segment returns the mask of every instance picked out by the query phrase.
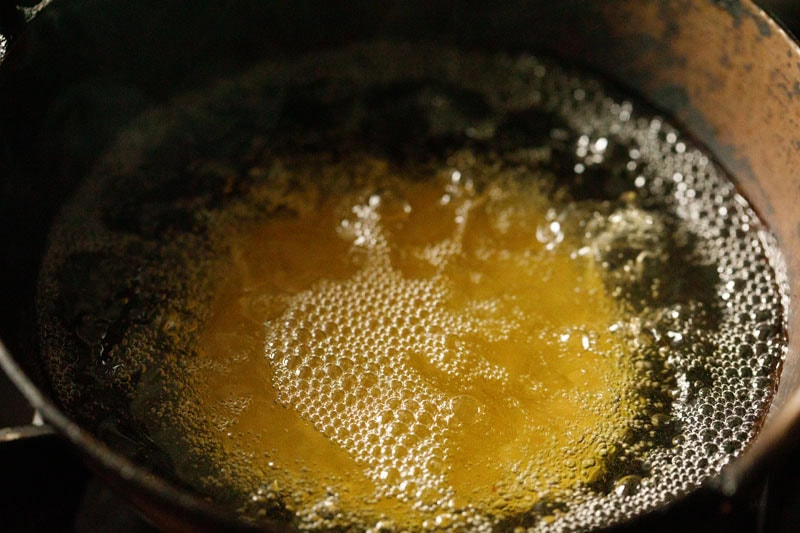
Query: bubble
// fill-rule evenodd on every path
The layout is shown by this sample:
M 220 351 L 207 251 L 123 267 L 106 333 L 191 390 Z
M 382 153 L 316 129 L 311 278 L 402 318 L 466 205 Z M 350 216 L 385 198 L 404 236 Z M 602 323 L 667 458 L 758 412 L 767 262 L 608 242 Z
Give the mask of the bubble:
M 228 86 L 145 117 L 109 155 L 111 167 L 99 167 L 58 220 L 43 268 L 39 308 L 50 379 L 67 410 L 92 390 L 109 406 L 135 396 L 134 416 L 175 464 L 182 481 L 256 519 L 292 517 L 302 529 L 415 529 L 419 527 L 488 530 L 521 517 L 535 529 L 571 530 L 606 525 L 654 508 L 700 485 L 744 449 L 759 427 L 785 346 L 785 290 L 776 243 L 725 175 L 690 139 L 635 100 L 620 100 L 595 81 L 538 58 L 487 57 L 434 48 L 374 45 L 294 61 L 286 71 L 269 65 Z M 175 188 L 168 178 L 199 171 L 191 198 L 149 200 Z M 257 121 L 279 115 L 265 96 L 277 86 L 287 111 L 274 130 Z M 103 434 L 112 445 L 150 440 L 122 434 L 125 424 L 106 422 Z M 291 107 L 316 110 L 311 121 L 338 116 L 341 124 L 291 123 Z M 231 142 L 219 143 L 215 123 L 245 127 Z M 567 279 L 577 286 L 560 300 L 546 296 Z M 167 145 L 176 162 L 156 159 Z M 403 145 L 402 165 L 387 155 Z M 467 492 L 456 481 L 474 472 Z M 589 326 L 603 312 L 614 320 Z M 295 260 L 295 252 L 308 257 L 311 267 Z M 586 312 L 571 322 L 576 307 Z

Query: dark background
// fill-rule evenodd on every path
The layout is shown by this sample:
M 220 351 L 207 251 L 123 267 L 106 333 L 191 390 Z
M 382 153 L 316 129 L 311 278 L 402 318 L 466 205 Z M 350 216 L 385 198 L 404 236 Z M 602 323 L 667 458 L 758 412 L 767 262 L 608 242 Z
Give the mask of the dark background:
M 6 489 L 0 500 L 0 530 L 11 531 L 122 532 L 127 533 L 153 531 L 132 510 L 89 473 L 65 443 L 53 438 L 39 438 L 26 441 L 0 443 L 0 475 Z M 771 475 L 767 489 L 751 506 L 749 513 L 739 523 L 727 525 L 726 530 L 739 531 L 797 531 L 800 526 L 800 460 L 785 463 Z M 0 428 L 28 424 L 33 416 L 32 409 L 0 371 Z M 760 4 L 782 22 L 789 31 L 800 36 L 800 0 L 760 0 Z

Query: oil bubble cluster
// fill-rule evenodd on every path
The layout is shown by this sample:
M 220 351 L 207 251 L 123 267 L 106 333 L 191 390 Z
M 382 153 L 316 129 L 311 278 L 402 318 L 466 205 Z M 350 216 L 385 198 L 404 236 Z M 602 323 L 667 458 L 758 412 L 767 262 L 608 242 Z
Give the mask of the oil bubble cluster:
M 257 524 L 288 523 L 303 529 L 412 530 L 574 530 L 614 524 L 662 505 L 698 487 L 747 448 L 767 410 L 786 347 L 787 292 L 781 254 L 768 230 L 708 153 L 646 105 L 568 67 L 538 57 L 477 54 L 424 45 L 370 43 L 262 66 L 141 116 L 108 152 L 60 215 L 53 229 L 41 276 L 38 305 L 42 352 L 55 395 L 66 412 L 117 450 Z

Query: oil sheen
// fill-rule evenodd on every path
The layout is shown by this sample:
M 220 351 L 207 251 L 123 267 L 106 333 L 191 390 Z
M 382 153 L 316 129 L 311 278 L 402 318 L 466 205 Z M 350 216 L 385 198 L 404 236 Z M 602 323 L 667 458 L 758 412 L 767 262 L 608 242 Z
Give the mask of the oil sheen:
M 606 525 L 654 508 L 698 486 L 748 446 L 765 412 L 785 348 L 785 293 L 780 256 L 771 236 L 711 157 L 647 107 L 567 68 L 530 56 L 491 56 L 423 46 L 373 43 L 260 68 L 140 117 L 98 166 L 55 225 L 40 284 L 40 319 L 52 383 L 62 403 L 115 447 L 253 522 L 284 521 L 302 529 L 415 530 L 570 529 Z
M 377 159 L 325 163 L 325 171 L 348 179 L 359 173 L 366 182 L 361 190 L 333 195 L 310 189 L 302 192 L 303 213 L 268 221 L 230 244 L 233 270 L 217 295 L 199 345 L 201 358 L 223 364 L 230 356 L 230 340 L 244 327 L 266 330 L 262 341 L 250 346 L 244 367 L 207 383 L 206 415 L 213 420 L 217 403 L 234 397 L 241 377 L 262 367 L 257 384 L 247 380 L 248 390 L 264 389 L 225 430 L 231 434 L 260 435 L 258 439 L 223 439 L 230 448 L 257 454 L 275 467 L 274 479 L 308 525 L 346 524 L 382 521 L 406 528 L 416 523 L 451 524 L 451 512 L 490 513 L 530 509 L 542 495 L 592 481 L 602 467 L 602 453 L 622 437 L 633 412 L 631 357 L 625 343 L 625 318 L 603 286 L 602 270 L 580 237 L 561 230 L 553 205 L 530 179 L 521 182 L 513 173 L 454 156 L 453 165 L 415 184 L 393 177 L 399 172 Z M 262 428 L 283 428 L 279 440 Z M 314 175 L 323 168 L 303 168 Z

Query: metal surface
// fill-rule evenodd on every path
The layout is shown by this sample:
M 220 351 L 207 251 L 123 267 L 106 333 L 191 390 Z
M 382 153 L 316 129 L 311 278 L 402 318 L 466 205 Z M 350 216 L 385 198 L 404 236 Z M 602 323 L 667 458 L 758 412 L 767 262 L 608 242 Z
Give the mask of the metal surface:
M 19 33 L 23 31 L 24 24 L 31 21 L 38 13 L 50 4 L 54 0 L 42 0 L 29 5 L 19 4 L 13 0 L 0 2 L 0 65 L 4 61 L 13 41 Z
M 308 47 L 328 46 L 373 35 L 375 27 L 389 37 L 436 40 L 471 47 L 518 50 L 541 49 L 584 65 L 636 91 L 679 120 L 689 132 L 707 145 L 733 176 L 778 236 L 787 257 L 787 280 L 794 295 L 800 293 L 800 229 L 794 207 L 800 204 L 800 135 L 800 49 L 775 22 L 751 1 L 724 2 L 711 0 L 590 2 L 567 0 L 556 5 L 546 2 L 504 2 L 487 7 L 455 2 L 435 6 L 420 2 L 354 6 L 349 11 L 335 12 L 310 2 L 290 11 L 265 2 L 265 13 L 280 14 L 279 23 L 265 19 L 265 28 L 251 28 L 250 40 L 263 31 L 265 42 L 258 53 L 292 53 Z M 36 354 L 31 344 L 15 338 L 14 357 L 0 344 L 0 364 L 44 417 L 84 453 L 98 471 L 167 530 L 190 530 L 245 527 L 198 497 L 170 485 L 115 452 L 64 415 L 42 390 L 45 382 L 35 381 Z M 753 446 L 716 481 L 730 495 L 753 475 L 800 440 L 800 341 L 798 337 L 800 302 L 794 298 L 790 310 L 790 352 L 767 424 Z M 159 69 L 179 69 L 182 61 L 197 69 L 168 82 L 175 90 L 209 74 L 215 62 L 223 59 L 205 56 L 211 48 L 163 48 L 167 43 L 139 50 L 125 64 L 124 57 L 136 48 L 118 51 L 118 43 L 106 42 L 119 65 L 101 63 L 91 76 L 116 66 L 120 79 L 149 72 L 137 89 L 151 97 L 159 92 L 146 84 L 160 81 Z M 0 56 L 13 45 L 20 20 L 37 13 L 0 2 L 0 44 Z M 726 498 L 710 490 L 688 497 L 700 506 L 719 506 Z M 25 258 L 28 279 L 34 275 L 38 250 L 30 250 Z M 147 53 L 156 54 L 160 46 L 164 53 L 147 71 Z M 13 227 L 26 227 L 24 202 Z M 161 20 L 160 39 L 177 18 Z M 314 35 L 311 43 L 297 43 L 297 35 Z M 55 193 L 54 203 L 70 189 L 66 185 Z M 132 34 L 130 42 L 142 44 L 148 38 Z M 47 219 L 36 221 L 45 231 Z M 30 29 L 36 36 L 38 18 Z M 80 51 L 71 60 L 79 65 Z
M 602 42 L 581 48 L 576 54 L 588 63 L 633 87 L 681 122 L 687 130 L 706 143 L 718 159 L 735 177 L 743 192 L 778 236 L 786 256 L 788 281 L 792 295 L 800 294 L 800 237 L 795 207 L 798 203 L 797 162 L 800 158 L 800 141 L 797 135 L 800 124 L 800 49 L 782 28 L 751 2 L 619 2 L 606 5 L 600 14 Z M 790 349 L 767 423 L 749 451 L 724 473 L 721 483 L 727 492 L 733 492 L 740 482 L 778 452 L 782 444 L 796 442 L 800 412 L 798 357 L 800 338 L 793 334 L 798 328 L 798 298 L 793 298 L 789 307 Z
M 109 448 L 103 443 L 69 419 L 46 397 L 13 360 L 4 345 L 0 342 L 0 366 L 12 379 L 47 423 L 51 424 L 74 445 L 85 453 L 90 464 L 100 478 L 127 496 L 130 502 L 137 506 L 161 528 L 170 531 L 214 531 L 221 530 L 250 531 L 252 527 L 241 523 L 196 495 L 183 491 L 150 474 L 144 469 Z M 36 431 L 29 429 L 21 431 Z
M 27 425 L 25 426 L 21 426 L 4 428 L 0 428 L 0 443 L 52 435 L 55 434 L 55 429 L 47 425 Z

